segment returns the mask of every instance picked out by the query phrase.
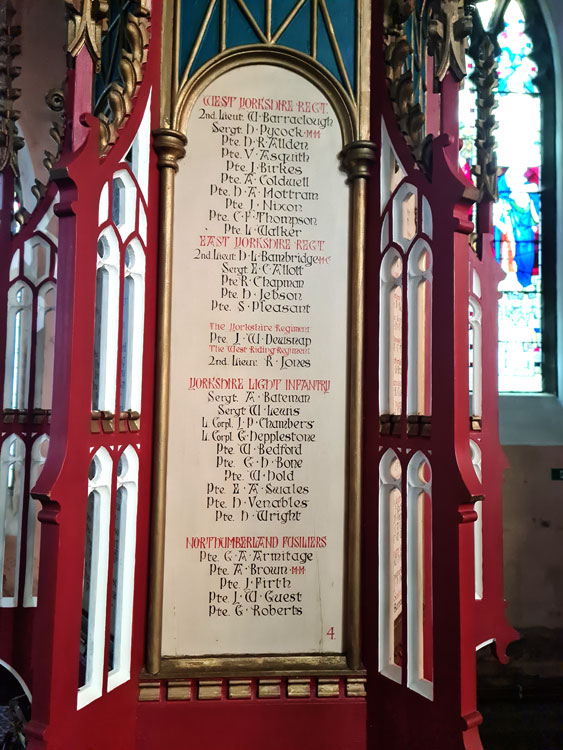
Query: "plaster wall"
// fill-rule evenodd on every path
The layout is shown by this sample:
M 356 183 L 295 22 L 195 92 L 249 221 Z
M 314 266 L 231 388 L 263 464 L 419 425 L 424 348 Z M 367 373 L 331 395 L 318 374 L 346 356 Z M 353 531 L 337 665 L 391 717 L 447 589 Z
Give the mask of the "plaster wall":
M 561 552 L 563 541 L 563 481 L 552 481 L 551 468 L 563 468 L 563 449 L 559 446 L 506 446 L 505 451 L 511 466 L 505 477 L 504 492 L 504 542 L 505 564 L 505 592 L 508 603 L 508 618 L 515 626 L 524 629 L 532 627 L 563 628 L 563 562 Z
M 507 600 L 509 621 L 518 629 L 537 628 L 563 628 L 563 509 L 563 481 L 552 480 L 552 469 L 563 468 L 563 406 L 554 395 L 542 394 L 526 396 L 504 395 L 500 397 L 500 439 L 510 466 L 505 475 L 503 493 L 504 551 L 505 567 L 505 595 Z

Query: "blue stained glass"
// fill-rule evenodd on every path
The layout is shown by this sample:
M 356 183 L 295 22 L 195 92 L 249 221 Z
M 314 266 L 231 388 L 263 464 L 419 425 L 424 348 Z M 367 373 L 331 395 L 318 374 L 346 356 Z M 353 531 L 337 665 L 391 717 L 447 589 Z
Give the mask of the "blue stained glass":
M 498 37 L 498 42 L 501 48 L 501 53 L 498 60 L 499 94 L 510 92 L 517 93 L 533 93 L 538 92 L 533 80 L 537 72 L 536 66 L 529 56 L 532 50 L 531 42 L 528 36 L 524 33 L 525 21 L 518 3 L 513 0 L 505 12 L 504 16 L 505 26 L 504 30 Z
M 511 191 L 506 184 L 506 174 L 499 177 L 499 200 L 494 209 L 495 241 L 495 253 L 497 260 L 509 276 L 515 273 L 518 284 L 524 289 L 532 283 L 532 274 L 536 275 L 540 272 L 538 259 L 540 218 L 539 211 L 539 196 L 526 192 Z
M 534 80 L 537 73 L 536 65 L 529 57 L 532 47 L 531 42 L 524 32 L 525 22 L 518 0 L 511 0 L 504 12 L 504 28 L 498 37 L 500 52 L 498 59 L 499 105 L 495 113 L 498 124 L 496 135 L 499 170 L 498 186 L 499 198 L 493 209 L 495 257 L 507 275 L 499 285 L 499 391 L 536 392 L 542 390 L 541 202 L 541 103 Z M 475 163 L 475 121 L 477 112 L 475 86 L 469 80 L 460 96 L 460 137 L 464 140 L 460 155 L 460 168 L 471 180 L 471 168 Z M 482 11 L 482 21 L 489 23 L 495 6 L 495 0 L 486 0 L 477 7 Z
M 504 14 L 505 28 L 497 39 L 501 49 L 498 68 L 499 84 L 499 106 L 496 114 L 499 124 L 497 135 L 499 146 L 497 153 L 501 173 L 499 177 L 499 200 L 493 211 L 495 230 L 495 254 L 507 276 L 499 285 L 499 389 L 506 391 L 542 391 L 542 308 L 541 285 L 541 104 L 534 81 L 537 71 L 535 63 L 530 59 L 531 42 L 524 32 L 524 18 L 517 2 L 512 0 Z
M 502 303 L 499 307 L 499 389 L 506 391 L 521 391 L 536 392 L 542 390 L 541 358 L 541 295 L 539 290 L 530 292 L 505 292 L 502 296 Z

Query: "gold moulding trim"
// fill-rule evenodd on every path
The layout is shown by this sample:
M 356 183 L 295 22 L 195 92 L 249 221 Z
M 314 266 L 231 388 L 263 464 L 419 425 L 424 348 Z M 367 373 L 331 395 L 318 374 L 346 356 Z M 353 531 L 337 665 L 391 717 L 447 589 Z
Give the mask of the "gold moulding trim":
M 199 700 L 216 700 L 221 698 L 222 692 L 222 680 L 201 680 L 197 685 L 197 696 Z
M 187 700 L 191 700 L 191 680 L 181 681 L 169 682 L 167 686 L 167 701 Z M 141 696 L 143 686 L 141 683 L 140 690 L 140 694 Z
M 112 412 L 106 411 L 99 411 L 95 410 L 91 412 L 91 425 L 90 429 L 91 433 L 112 433 L 115 429 L 115 416 Z
M 58 113 L 64 111 L 65 99 L 64 90 L 61 88 L 52 88 L 45 94 L 45 102 L 51 111 Z
M 257 694 L 258 698 L 281 698 L 281 681 L 273 679 L 270 680 L 266 679 L 258 681 L 258 689 Z
M 248 679 L 249 680 L 230 680 L 228 684 L 228 699 L 248 699 L 252 697 L 252 681 Z
M 139 687 L 139 702 L 149 702 L 158 701 L 160 698 L 160 682 L 156 681 L 152 682 L 148 682 L 142 683 Z
M 366 678 L 349 678 L 346 682 L 346 697 L 351 698 L 355 697 L 358 698 L 362 698 L 366 696 Z
M 321 698 L 328 697 L 339 697 L 340 693 L 340 683 L 338 679 L 332 678 L 319 678 L 316 685 L 317 697 Z
M 311 695 L 311 680 L 306 678 L 297 678 L 295 679 L 288 679 L 287 684 L 287 698 L 309 698 Z
M 215 80 L 232 69 L 244 66 L 261 64 L 278 66 L 295 73 L 315 85 L 327 98 L 335 112 L 343 133 L 343 144 L 349 143 L 357 138 L 358 126 L 358 112 L 356 103 L 330 73 L 308 55 L 294 50 L 273 46 L 256 44 L 230 49 L 214 57 L 191 77 L 183 82 L 176 93 L 176 101 L 172 120 L 175 130 L 185 132 L 192 109 L 199 95 Z
M 139 701 L 144 702 L 200 700 L 204 701 L 226 699 L 230 700 L 269 699 L 280 699 L 284 697 L 291 699 L 358 698 L 363 699 L 366 695 L 366 677 L 324 677 L 312 676 L 308 677 L 289 678 L 195 679 L 153 681 L 141 682 L 139 686 Z
M 2 410 L 2 417 L 1 421 L 6 424 L 22 424 L 31 423 L 35 425 L 46 423 L 44 422 L 50 423 L 51 417 L 51 409 L 36 409 L 30 410 L 24 409 L 20 410 L 8 408 Z

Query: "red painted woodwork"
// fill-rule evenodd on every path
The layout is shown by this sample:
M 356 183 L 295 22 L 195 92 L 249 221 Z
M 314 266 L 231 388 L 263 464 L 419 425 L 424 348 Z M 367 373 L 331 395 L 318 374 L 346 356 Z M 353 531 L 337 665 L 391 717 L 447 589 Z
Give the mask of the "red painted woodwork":
M 59 293 L 57 301 L 56 346 L 56 376 L 53 401 L 52 438 L 47 464 L 35 489 L 43 504 L 42 512 L 41 573 L 33 660 L 35 674 L 41 677 L 34 680 L 32 720 L 27 728 L 29 748 L 132 748 L 138 687 L 137 676 L 143 664 L 149 522 L 157 241 L 158 173 L 152 151 L 149 176 L 148 229 L 146 260 L 145 317 L 142 402 L 139 432 L 120 432 L 117 418 L 113 432 L 91 434 L 91 424 L 96 248 L 100 191 L 122 162 L 139 127 L 148 98 L 159 77 L 159 41 L 150 50 L 143 83 L 133 109 L 114 146 L 104 158 L 99 155 L 98 121 L 93 116 L 79 117 L 77 109 L 84 97 L 71 92 L 92 91 L 92 65 L 82 64 L 80 57 L 69 78 L 73 144 L 62 156 L 53 175 L 61 194 L 56 211 L 60 221 L 59 250 Z M 116 459 L 127 445 L 139 446 L 139 486 L 131 680 L 104 694 L 82 709 L 77 711 L 79 648 L 88 470 L 93 453 L 101 446 L 106 447 L 114 462 L 112 504 L 115 508 Z M 153 118 L 158 116 L 158 91 L 151 99 Z M 87 133 L 85 138 L 76 135 L 83 127 Z M 106 619 L 106 644 L 108 639 L 109 615 Z M 111 590 L 108 586 L 108 614 Z
M 6 204 L 2 209 L 2 225 L 3 235 L 1 241 L 5 260 L 0 268 L 0 299 L 7 301 L 9 288 L 23 280 L 29 288 L 32 301 L 30 309 L 33 335 L 31 335 L 29 385 L 24 398 L 26 408 L 20 409 L 3 408 L 2 425 L 2 444 L 12 436 L 16 436 L 22 440 L 25 447 L 25 463 L 22 499 L 21 540 L 19 559 L 17 607 L 0 607 L 0 658 L 17 672 L 29 689 L 33 676 L 33 669 L 31 648 L 36 608 L 24 605 L 24 595 L 26 568 L 27 535 L 30 482 L 30 469 L 33 443 L 42 435 L 50 435 L 49 415 L 46 411 L 34 408 L 36 345 L 35 327 L 37 316 L 39 289 L 43 284 L 55 282 L 55 256 L 56 248 L 52 240 L 37 226 L 56 196 L 56 187 L 52 183 L 39 201 L 32 215 L 19 233 L 10 238 L 10 217 L 12 212 L 13 190 L 13 173 L 8 166 L 3 175 L 3 192 Z M 47 248 L 47 254 L 51 256 L 47 263 L 47 276 L 36 286 L 18 270 L 13 279 L 9 278 L 12 256 L 19 251 L 21 267 L 25 243 L 34 238 L 40 239 Z M 5 301 L 0 310 L 0 351 L 6 351 L 7 327 L 7 305 Z M 4 404 L 4 383 L 5 373 L 3 367 L 0 373 L 0 397 Z
M 138 703 L 135 748 L 139 750 L 172 747 L 182 750 L 215 750 L 226 745 L 235 750 L 257 749 L 266 746 L 272 750 L 286 750 L 290 748 L 314 748 L 320 750 L 361 750 L 366 747 L 366 705 L 364 700 L 347 698 L 335 699 L 320 698 L 316 699 L 268 699 L 172 702 Z
M 32 684 L 33 710 L 27 733 L 30 750 L 115 750 L 214 749 L 227 745 L 233 750 L 304 748 L 311 750 L 358 750 L 362 748 L 479 750 L 475 663 L 475 646 L 493 638 L 500 658 L 515 634 L 505 621 L 502 587 L 501 484 L 504 459 L 499 443 L 496 374 L 496 289 L 501 273 L 490 250 L 490 209 L 481 209 L 482 258 L 468 245 L 473 226 L 466 217 L 477 195 L 458 168 L 457 83 L 448 73 L 439 94 L 429 96 L 428 129 L 434 136 L 430 179 L 417 167 L 398 128 L 386 92 L 385 68 L 381 53 L 381 9 L 375 9 L 372 82 L 372 139 L 380 149 L 382 119 L 410 183 L 427 199 L 434 217 L 433 253 L 431 385 L 432 415 L 430 436 L 407 435 L 405 394 L 397 434 L 380 435 L 378 402 L 380 270 L 380 189 L 378 157 L 368 189 L 366 275 L 362 593 L 363 656 L 368 678 L 368 698 L 347 697 L 341 684 L 339 698 L 257 698 L 255 685 L 249 699 L 228 699 L 224 684 L 220 699 L 169 700 L 162 681 L 157 699 L 139 702 L 139 676 L 143 670 L 146 629 L 158 238 L 159 175 L 154 152 L 150 154 L 142 404 L 139 432 L 120 431 L 118 419 L 112 432 L 91 433 L 91 408 L 99 196 L 103 188 L 126 157 L 151 94 L 152 129 L 159 125 L 160 48 L 160 2 L 153 0 L 149 56 L 132 111 L 107 155 L 99 156 L 97 121 L 90 113 L 93 64 L 85 47 L 69 72 L 67 103 L 68 128 L 64 148 L 52 179 L 60 192 L 55 377 L 49 456 L 34 493 L 42 500 L 41 569 L 38 610 L 0 609 L 0 656 Z M 131 680 L 100 697 L 77 711 L 79 644 L 89 463 L 97 448 L 106 447 L 114 463 L 112 505 L 115 509 L 117 459 L 126 445 L 135 446 L 140 460 Z M 408 648 L 403 654 L 403 680 L 400 684 L 378 673 L 378 526 L 379 458 L 391 447 L 401 459 L 404 497 L 408 458 L 420 450 L 432 465 L 431 554 L 424 557 L 425 573 L 431 571 L 432 612 L 424 610 L 425 629 L 433 628 L 424 644 L 424 665 L 432 674 L 434 700 L 424 697 L 407 686 Z M 480 273 L 483 320 L 483 428 L 477 433 L 470 430 L 468 386 L 468 296 L 472 268 Z M 475 499 L 482 496 L 483 502 L 483 599 L 475 601 L 474 550 Z M 477 480 L 470 455 L 469 438 L 479 443 L 482 453 L 482 483 Z M 0 268 L 0 299 L 6 298 L 10 254 L 3 250 L 4 262 Z M 6 197 L 0 225 L 2 248 L 10 246 Z M 6 344 L 5 304 L 0 316 L 0 348 Z M 403 391 L 406 395 L 407 347 L 403 342 Z M 21 242 L 41 214 L 41 206 L 17 242 Z M 402 619 L 402 643 L 407 644 L 407 618 Z M 402 540 L 406 540 L 405 502 L 402 515 Z M 402 571 L 407 569 L 407 551 L 403 542 Z M 9 174 L 4 174 L 4 195 L 9 194 Z M 403 310 L 408 309 L 406 283 L 403 288 Z M 408 330 L 405 316 L 402 339 L 407 342 Z M 402 601 L 408 601 L 405 580 Z
M 479 195 L 460 173 L 458 161 L 457 83 L 449 72 L 441 86 L 439 132 L 435 114 L 428 117 L 429 132 L 433 134 L 431 179 L 425 178 L 406 147 L 387 98 L 373 99 L 372 136 L 379 144 L 382 117 L 394 149 L 407 172 L 406 180 L 427 198 L 434 217 L 432 323 L 432 420 L 430 437 L 407 436 L 404 398 L 397 435 L 379 435 L 376 426 L 379 415 L 377 388 L 368 385 L 365 392 L 364 499 L 364 648 L 368 679 L 368 746 L 402 748 L 454 748 L 478 750 L 482 747 L 477 729 L 482 719 L 476 708 L 476 673 L 475 646 L 494 638 L 499 656 L 517 635 L 505 620 L 502 581 L 501 483 L 505 463 L 498 437 L 496 288 L 502 275 L 490 250 L 490 234 L 483 236 L 483 258 L 479 259 L 468 243 L 473 226 L 466 216 Z M 374 541 L 378 535 L 378 460 L 389 447 L 394 449 L 402 463 L 403 497 L 406 493 L 405 471 L 409 456 L 420 450 L 429 458 L 432 467 L 433 649 L 433 701 L 421 696 L 407 686 L 405 663 L 409 653 L 403 656 L 403 679 L 401 685 L 378 673 L 378 606 L 377 579 L 368 573 L 378 569 L 378 551 Z M 368 313 L 366 320 L 366 384 L 377 384 L 379 368 L 379 278 L 381 221 L 379 217 L 380 190 L 377 178 L 370 181 L 366 298 Z M 483 429 L 478 433 L 470 432 L 468 377 L 468 309 L 470 272 L 475 267 L 481 279 L 484 328 L 483 343 Z M 484 495 L 483 538 L 484 592 L 482 601 L 475 602 L 474 547 L 474 502 Z M 469 438 L 478 439 L 483 455 L 482 482 L 478 481 L 471 460 Z M 407 386 L 408 354 L 403 343 L 403 395 Z M 372 90 L 383 86 L 383 71 L 377 65 Z M 490 214 L 479 230 L 491 232 Z M 407 323 L 404 315 L 403 342 L 407 340 Z M 406 624 L 403 616 L 403 644 L 407 641 Z M 408 562 L 403 544 L 403 572 Z M 407 310 L 407 296 L 403 290 L 403 310 Z M 403 540 L 406 535 L 406 523 L 403 512 Z M 403 603 L 406 599 L 406 588 L 403 584 Z
M 11 666 L 21 677 L 28 686 L 31 684 L 32 672 L 30 647 L 35 611 L 30 609 L 6 607 L 0 609 L 0 659 Z M 0 311 L 0 351 L 6 351 L 6 317 L 10 262 L 14 251 L 11 234 L 11 219 L 13 212 L 14 174 L 9 166 L 1 174 L 0 237 L 0 245 L 2 256 L 2 262 L 0 266 L 0 298 L 3 302 Z M 18 425 L 3 425 L 3 437 L 14 433 L 21 434 L 25 431 L 22 426 Z M 2 367 L 0 396 L 3 400 L 4 374 Z M 22 590 L 20 584 L 20 596 Z

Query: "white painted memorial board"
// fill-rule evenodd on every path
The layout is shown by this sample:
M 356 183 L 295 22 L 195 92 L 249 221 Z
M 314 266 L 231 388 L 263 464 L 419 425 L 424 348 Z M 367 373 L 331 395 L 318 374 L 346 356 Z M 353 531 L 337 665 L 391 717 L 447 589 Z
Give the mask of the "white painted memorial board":
M 248 65 L 223 73 L 200 94 L 189 115 L 187 156 L 180 164 L 175 191 L 169 436 L 166 511 L 164 594 L 162 654 L 170 656 L 342 653 L 345 550 L 349 191 L 337 160 L 343 144 L 339 122 L 330 102 L 313 84 L 292 71 L 271 65 Z

